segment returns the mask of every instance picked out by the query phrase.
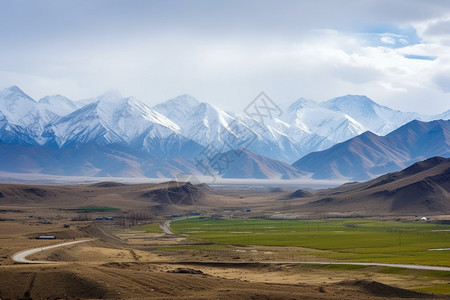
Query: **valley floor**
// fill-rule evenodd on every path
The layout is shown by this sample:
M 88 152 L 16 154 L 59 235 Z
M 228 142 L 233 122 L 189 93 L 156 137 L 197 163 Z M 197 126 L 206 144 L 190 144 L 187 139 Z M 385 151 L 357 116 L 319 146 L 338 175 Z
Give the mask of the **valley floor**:
M 43 224 L 31 218 L 19 217 L 17 212 L 2 215 L 4 221 L 0 222 L 0 299 L 19 299 L 95 298 L 110 299 L 126 298 L 141 299 L 336 299 L 378 299 L 388 297 L 393 299 L 408 298 L 450 298 L 444 295 L 423 294 L 430 291 L 448 293 L 449 272 L 397 269 L 375 266 L 290 264 L 285 262 L 292 258 L 292 253 L 315 250 L 296 247 L 278 247 L 231 245 L 221 245 L 190 239 L 183 235 L 162 233 L 156 223 L 149 225 L 152 230 L 144 230 L 138 227 L 124 227 L 113 222 L 85 221 L 69 222 L 62 217 L 51 224 Z M 14 262 L 12 256 L 19 251 L 91 238 L 91 241 L 49 249 L 27 256 L 29 260 L 53 262 L 45 264 L 25 264 Z M 35 238 L 40 235 L 55 235 L 56 240 L 40 240 Z

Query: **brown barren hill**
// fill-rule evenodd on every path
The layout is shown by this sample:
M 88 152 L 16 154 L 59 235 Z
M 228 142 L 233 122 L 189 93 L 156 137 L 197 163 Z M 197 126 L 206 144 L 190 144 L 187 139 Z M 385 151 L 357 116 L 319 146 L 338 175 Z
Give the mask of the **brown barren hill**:
M 181 182 L 171 181 L 160 185 L 159 188 L 154 189 L 145 192 L 140 195 L 140 198 L 145 199 L 149 199 L 157 202 L 163 205 L 193 205 L 201 203 L 205 201 L 206 197 L 206 193 L 212 191 L 210 187 L 205 184 L 193 184 L 189 182 Z
M 178 182 L 172 181 L 163 183 L 125 184 L 114 182 L 103 182 L 86 185 L 68 185 L 60 186 L 16 184 L 0 184 L 0 206 L 20 208 L 35 207 L 47 208 L 52 207 L 60 209 L 67 213 L 79 213 L 75 217 L 80 217 L 82 213 L 90 213 L 91 218 L 99 217 L 94 212 L 103 212 L 111 215 L 113 211 L 116 216 L 121 212 L 143 211 L 155 214 L 170 214 L 193 210 L 193 205 L 199 209 L 215 208 L 217 204 L 216 192 L 206 184 L 193 184 L 189 182 Z
M 311 202 L 303 205 L 301 209 L 321 211 L 357 211 L 377 213 L 382 214 L 386 213 L 399 215 L 406 214 L 445 214 L 450 213 L 450 158 L 434 157 L 424 161 L 418 162 L 407 168 L 401 171 L 387 174 L 367 182 L 346 184 L 336 188 L 317 192 L 316 196 L 311 197 Z

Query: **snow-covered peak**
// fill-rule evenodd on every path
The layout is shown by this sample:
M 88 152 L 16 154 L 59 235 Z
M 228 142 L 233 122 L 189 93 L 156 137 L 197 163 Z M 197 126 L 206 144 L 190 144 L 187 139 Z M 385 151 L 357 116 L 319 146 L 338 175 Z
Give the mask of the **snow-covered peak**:
M 74 111 L 79 108 L 74 101 L 71 100 L 61 95 L 50 95 L 52 96 L 47 96 L 43 98 L 42 98 L 38 101 L 38 105 L 43 108 L 48 110 L 60 116 L 63 116 L 68 114 Z
M 86 105 L 97 102 L 107 102 L 113 104 L 119 102 L 124 99 L 124 98 L 119 91 L 112 89 L 96 97 L 83 99 L 81 100 L 76 101 L 75 103 L 77 106 L 79 108 Z
M 450 110 L 447 111 L 441 114 L 433 116 L 432 119 L 439 120 L 437 119 L 448 120 L 450 119 Z
M 120 108 L 115 112 L 115 117 L 128 118 L 134 118 L 138 119 L 141 118 L 149 122 L 161 125 L 161 126 L 166 127 L 173 131 L 179 131 L 180 129 L 178 125 L 159 112 L 151 108 L 142 102 L 133 97 L 129 97 L 122 100 Z
M 62 118 L 52 126 L 56 143 L 61 146 L 74 139 L 78 139 L 84 143 L 94 141 L 101 141 L 104 143 L 130 143 L 144 133 L 148 134 L 152 134 L 163 138 L 179 131 L 179 127 L 167 118 L 138 100 L 134 98 L 125 98 L 118 100 L 117 97 L 111 101 L 111 97 L 99 97 L 99 100 L 85 106 Z
M 155 106 L 154 109 L 168 118 L 178 125 L 181 129 L 181 133 L 190 138 L 202 144 L 208 143 L 207 137 L 213 138 L 213 136 L 217 136 L 217 132 L 220 131 L 220 128 L 227 127 L 232 117 L 224 111 L 214 106 L 204 102 L 201 102 L 189 95 L 182 95 Z
M 112 89 L 104 93 L 97 97 L 96 96 L 97 101 L 101 101 L 114 102 L 120 101 L 124 98 L 118 90 L 117 90 Z
M 363 95 L 345 95 L 347 96 L 338 97 L 334 98 L 322 103 L 322 106 L 337 111 L 341 111 L 350 115 L 357 113 L 360 115 L 371 115 L 375 114 L 375 107 L 382 107 L 367 97 Z
M 119 100 L 111 101 L 112 98 L 102 99 L 97 102 L 97 112 L 102 119 L 109 124 L 109 126 L 119 133 L 125 136 L 129 139 L 135 138 L 149 127 L 154 124 L 160 125 L 169 129 L 169 130 L 178 132 L 180 130 L 179 126 L 160 113 L 133 97 L 130 97 Z
M 165 103 L 172 105 L 176 105 L 181 104 L 192 108 L 200 104 L 201 103 L 199 100 L 188 94 L 183 94 L 167 101 Z
M 41 104 L 54 105 L 58 105 L 62 103 L 69 104 L 70 104 L 71 100 L 64 96 L 57 94 L 56 95 L 52 95 L 46 96 L 42 98 L 37 102 Z
M 385 106 L 380 105 L 365 96 L 355 95 L 348 95 L 346 96 L 334 98 L 326 102 L 322 103 L 322 106 L 332 110 L 342 112 L 356 120 L 369 130 L 380 135 L 384 135 L 392 131 L 414 119 L 422 120 L 426 117 L 416 113 L 410 113 L 393 110 Z
M 198 100 L 188 95 L 183 95 L 167 101 L 158 105 L 154 106 L 154 109 L 170 119 L 180 127 L 180 133 L 198 143 L 202 145 L 216 144 L 220 144 L 220 134 L 229 127 L 229 125 L 234 119 L 231 115 L 216 107 L 207 103 L 198 101 Z
M 12 86 L 11 86 L 7 88 L 5 88 L 5 90 L 16 93 L 24 93 L 18 86 L 14 85 Z
M 196 110 L 195 115 L 202 115 L 211 118 L 219 117 L 227 114 L 226 113 L 226 112 L 222 110 L 217 107 L 204 102 L 198 105 Z
M 37 110 L 36 103 L 34 100 L 17 87 L 15 86 L 0 91 L 0 111 L 11 121 L 16 124 L 25 124 L 23 118 L 26 118 L 28 114 L 29 116 L 33 111 Z
M 310 108 L 317 107 L 318 105 L 318 103 L 310 99 L 302 98 L 300 98 L 300 99 L 291 104 L 288 108 L 289 111 L 296 111 L 300 109 Z
M 404 113 L 377 104 L 365 96 L 349 95 L 332 99 L 322 104 L 309 99 L 301 98 L 291 104 L 282 106 L 283 113 L 279 118 L 265 119 L 263 123 L 242 113 L 226 112 L 215 106 L 202 102 L 187 94 L 176 97 L 151 108 L 135 98 L 125 98 L 119 93 L 113 90 L 96 97 L 78 101 L 73 101 L 61 95 L 47 96 L 36 102 L 16 86 L 0 90 L 0 115 L 2 124 L 16 128 L 31 141 L 38 143 L 58 146 L 75 145 L 88 142 L 132 146 L 140 145 L 144 149 L 156 149 L 158 145 L 165 145 L 168 138 L 174 141 L 188 139 L 205 147 L 213 146 L 218 149 L 247 147 L 252 152 L 287 161 L 293 161 L 310 152 L 324 149 L 368 130 L 380 135 L 386 134 L 406 123 L 414 119 L 427 120 L 450 118 L 450 111 L 436 116 L 422 116 L 416 113 Z M 227 138 L 237 145 L 228 145 Z
M 16 101 L 19 99 L 30 101 L 34 103 L 36 102 L 18 87 L 16 86 L 11 86 L 11 87 L 0 90 L 0 100 L 12 102 Z
M 200 141 L 206 137 L 198 133 L 203 131 L 201 127 L 208 132 L 208 135 L 215 132 L 216 134 L 223 128 L 228 127 L 228 125 L 234 118 L 228 114 L 224 111 L 214 106 L 203 102 L 198 105 L 195 108 L 191 113 L 186 119 L 184 123 L 183 120 L 176 120 L 186 126 L 184 133 L 188 136 L 195 140 Z
M 183 122 L 192 115 L 195 114 L 196 111 L 201 102 L 189 95 L 185 94 L 169 100 L 168 100 L 153 107 L 152 108 L 164 115 L 176 123 L 181 126 L 180 121 Z
M 40 108 L 36 102 L 19 88 L 17 86 L 13 86 L 0 91 L 0 111 L 10 124 L 20 126 L 34 139 L 39 143 L 42 142 L 41 134 L 46 124 L 55 119 L 56 115 L 53 113 Z

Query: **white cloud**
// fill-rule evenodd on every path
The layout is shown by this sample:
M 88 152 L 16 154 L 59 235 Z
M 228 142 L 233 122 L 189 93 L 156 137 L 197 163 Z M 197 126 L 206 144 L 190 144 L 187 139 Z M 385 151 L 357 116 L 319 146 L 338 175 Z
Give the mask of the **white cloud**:
M 414 26 L 421 37 L 423 39 L 424 43 L 428 43 L 441 45 L 445 46 L 450 47 L 450 12 L 448 12 L 447 15 L 442 17 L 429 19 L 421 22 L 414 23 Z
M 32 4 L 28 9 L 12 9 L 14 1 L 0 13 L 0 87 L 17 84 L 36 98 L 49 94 L 60 93 L 76 99 L 94 96 L 114 87 L 126 95 L 133 95 L 153 105 L 182 93 L 189 93 L 201 100 L 229 109 L 239 110 L 263 89 L 278 102 L 291 101 L 302 96 L 322 100 L 345 94 L 365 94 L 382 104 L 405 110 L 414 110 L 432 113 L 450 109 L 446 83 L 450 62 L 446 58 L 450 50 L 447 27 L 450 2 L 398 0 L 394 2 L 385 0 L 349 1 L 343 5 L 331 0 L 309 2 L 257 1 L 204 2 L 196 1 L 167 3 L 163 1 L 128 1 L 122 5 L 118 2 L 89 1 L 80 6 L 70 1 L 54 2 L 49 6 Z M 408 59 L 404 55 L 437 56 L 435 61 Z
M 450 67 L 449 69 L 440 71 L 435 74 L 434 73 L 433 79 L 434 83 L 445 93 L 450 93 Z
M 450 34 L 450 18 L 446 18 L 444 19 L 440 19 L 429 23 L 424 33 L 424 35 L 428 36 L 449 36 Z
M 386 44 L 392 44 L 392 45 L 396 43 L 395 37 L 394 39 L 392 36 L 388 36 L 384 35 L 386 36 L 381 36 L 380 40 L 382 40 L 380 41 Z

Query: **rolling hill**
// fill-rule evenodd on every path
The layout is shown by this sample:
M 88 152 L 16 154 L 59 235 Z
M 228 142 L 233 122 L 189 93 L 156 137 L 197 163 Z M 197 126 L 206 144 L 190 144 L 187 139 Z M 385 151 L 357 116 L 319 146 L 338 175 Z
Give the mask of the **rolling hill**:
M 337 188 L 319 191 L 309 198 L 310 202 L 299 207 L 301 210 L 336 212 L 358 212 L 365 215 L 387 214 L 406 215 L 445 214 L 450 213 L 450 158 L 433 157 L 424 161 L 417 162 L 401 171 L 387 174 L 366 182 L 345 184 Z

